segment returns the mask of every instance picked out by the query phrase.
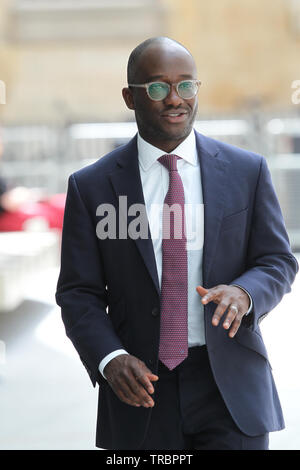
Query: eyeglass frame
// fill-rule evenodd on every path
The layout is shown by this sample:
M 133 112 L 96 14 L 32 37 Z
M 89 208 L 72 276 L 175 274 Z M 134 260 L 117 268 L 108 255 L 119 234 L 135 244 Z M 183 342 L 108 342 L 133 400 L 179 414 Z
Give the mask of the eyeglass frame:
M 155 81 L 142 84 L 128 84 L 128 87 L 133 87 L 142 88 L 146 89 L 147 94 L 149 98 L 153 101 L 162 101 L 168 97 L 171 91 L 171 87 L 175 85 L 176 85 L 176 91 L 179 97 L 186 100 L 187 99 L 192 99 L 197 93 L 202 83 L 200 80 L 196 79 L 184 79 L 186 80 L 182 80 L 179 82 L 170 84 L 166 82 L 162 81 Z M 167 94 L 165 98 L 161 99 L 154 99 L 150 96 L 149 91 L 149 87 L 155 83 L 162 83 L 168 86 L 169 88 L 168 94 Z M 190 98 L 185 98 L 181 97 L 178 91 L 178 86 L 184 82 L 193 82 L 197 84 L 197 89 L 194 95 Z

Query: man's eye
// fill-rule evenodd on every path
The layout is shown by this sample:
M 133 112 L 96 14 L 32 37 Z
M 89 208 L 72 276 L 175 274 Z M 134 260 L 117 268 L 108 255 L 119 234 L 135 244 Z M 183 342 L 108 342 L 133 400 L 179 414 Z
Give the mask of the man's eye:
M 160 100 L 165 98 L 165 97 L 168 93 L 168 86 L 167 84 L 156 82 L 158 83 L 153 83 L 149 86 L 149 90 L 148 91 L 151 98 L 155 100 Z
M 192 82 L 183 82 L 178 86 L 182 89 L 191 89 L 193 85 Z
M 167 87 L 164 84 L 160 83 L 156 83 L 152 84 L 150 88 L 154 90 L 163 90 Z

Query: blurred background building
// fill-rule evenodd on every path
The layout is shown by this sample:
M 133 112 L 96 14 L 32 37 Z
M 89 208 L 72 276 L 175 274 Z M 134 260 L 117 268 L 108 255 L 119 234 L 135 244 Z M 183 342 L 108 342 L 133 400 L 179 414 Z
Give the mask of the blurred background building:
M 191 50 L 196 60 L 203 85 L 200 98 L 200 115 L 242 112 L 258 103 L 266 110 L 289 110 L 291 106 L 291 84 L 299 74 L 300 17 L 298 0 L 245 0 L 241 3 L 234 0 L 213 0 L 209 2 L 172 0 L 1 0 L 0 14 L 1 66 L 1 78 L 6 81 L 9 105 L 1 110 L 2 119 L 9 125 L 24 124 L 60 125 L 67 122 L 99 122 L 132 120 L 132 116 L 123 104 L 120 90 L 126 83 L 125 71 L 128 55 L 136 44 L 148 37 L 159 35 L 167 35 L 180 41 Z
M 300 252 L 300 0 L 212 0 L 208 2 L 192 0 L 0 0 L 0 83 L 5 84 L 6 104 L 0 104 L 0 140 L 4 141 L 0 173 L 11 186 L 40 187 L 53 194 L 65 192 L 68 177 L 71 172 L 99 158 L 112 148 L 125 142 L 136 132 L 133 113 L 126 108 L 121 95 L 122 87 L 126 86 L 126 67 L 129 54 L 138 43 L 151 36 L 164 35 L 180 41 L 192 52 L 198 67 L 198 75 L 202 83 L 199 93 L 199 110 L 195 127 L 204 134 L 263 154 L 267 159 L 284 215 L 293 250 Z M 52 304 L 57 270 L 48 277 L 27 283 L 31 276 L 58 264 L 59 236 L 52 231 L 40 233 L 0 233 L 0 308 L 4 313 L 0 320 L 0 343 L 5 332 L 13 338 L 12 331 L 19 331 L 25 317 L 33 324 L 38 317 L 49 321 L 49 310 L 41 308 L 34 316 L 30 304 L 19 307 L 21 300 L 31 295 L 31 300 Z M 34 439 L 26 444 L 20 434 L 13 445 L 14 425 L 6 438 L 2 423 L 2 447 L 33 446 Z M 52 328 L 65 352 L 64 341 L 58 333 L 60 326 L 51 320 L 41 331 L 46 339 Z M 67 366 L 76 369 L 71 379 L 77 386 L 82 380 L 73 362 Z M 15 366 L 7 369 L 7 377 L 19 371 L 15 354 Z M 85 445 L 82 436 L 73 437 L 73 446 Z M 273 444 L 285 448 L 292 445 L 289 434 L 284 444 Z M 7 394 L 11 394 L 14 381 L 8 381 Z M 37 373 L 44 377 L 42 370 L 35 361 Z M 29 293 L 39 290 L 39 299 Z M 43 448 L 43 443 L 35 441 L 36 448 Z M 57 422 L 53 421 L 53 433 L 57 431 Z M 62 440 L 68 448 L 72 448 L 72 443 Z M 291 389 L 299 390 L 298 381 Z M 28 381 L 28 394 L 33 393 Z M 47 361 L 54 357 L 48 353 Z M 63 394 L 59 400 L 62 408 Z
M 157 35 L 167 35 L 180 41 L 190 49 L 196 59 L 199 77 L 203 83 L 199 95 L 199 108 L 197 128 L 204 133 L 264 154 L 268 158 L 293 244 L 300 248 L 300 215 L 295 202 L 300 195 L 297 182 L 300 174 L 299 159 L 290 157 L 300 153 L 300 104 L 292 103 L 293 84 L 300 76 L 299 56 L 300 34 L 300 0 L 213 0 L 209 2 L 170 0 L 0 0 L 0 79 L 6 83 L 6 105 L 0 106 L 0 121 L 3 127 L 4 151 L 1 171 L 12 183 L 46 187 L 52 191 L 65 191 L 67 175 L 80 166 L 100 157 L 113 147 L 127 140 L 135 131 L 135 125 L 126 125 L 134 120 L 133 113 L 128 110 L 122 100 L 121 89 L 126 83 L 126 63 L 131 50 L 145 38 Z

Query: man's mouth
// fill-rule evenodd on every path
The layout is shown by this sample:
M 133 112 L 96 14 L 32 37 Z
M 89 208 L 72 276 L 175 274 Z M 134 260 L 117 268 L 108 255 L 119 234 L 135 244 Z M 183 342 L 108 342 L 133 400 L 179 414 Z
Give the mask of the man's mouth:
M 188 116 L 188 113 L 185 111 L 179 111 L 177 112 L 166 112 L 162 114 L 162 118 L 170 123 L 178 123 L 182 122 L 186 120 Z

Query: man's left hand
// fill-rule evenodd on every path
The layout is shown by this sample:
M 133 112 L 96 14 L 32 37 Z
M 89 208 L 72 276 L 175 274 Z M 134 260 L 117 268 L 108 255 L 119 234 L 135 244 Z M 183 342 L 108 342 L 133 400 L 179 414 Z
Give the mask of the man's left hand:
M 212 317 L 212 323 L 214 326 L 218 326 L 223 315 L 228 310 L 227 315 L 223 323 L 223 327 L 226 329 L 230 328 L 229 337 L 233 338 L 238 330 L 242 320 L 250 305 L 248 294 L 238 287 L 234 286 L 222 284 L 209 289 L 206 289 L 201 286 L 197 286 L 196 289 L 199 294 L 202 298 L 202 303 L 205 305 L 212 301 L 218 305 Z

